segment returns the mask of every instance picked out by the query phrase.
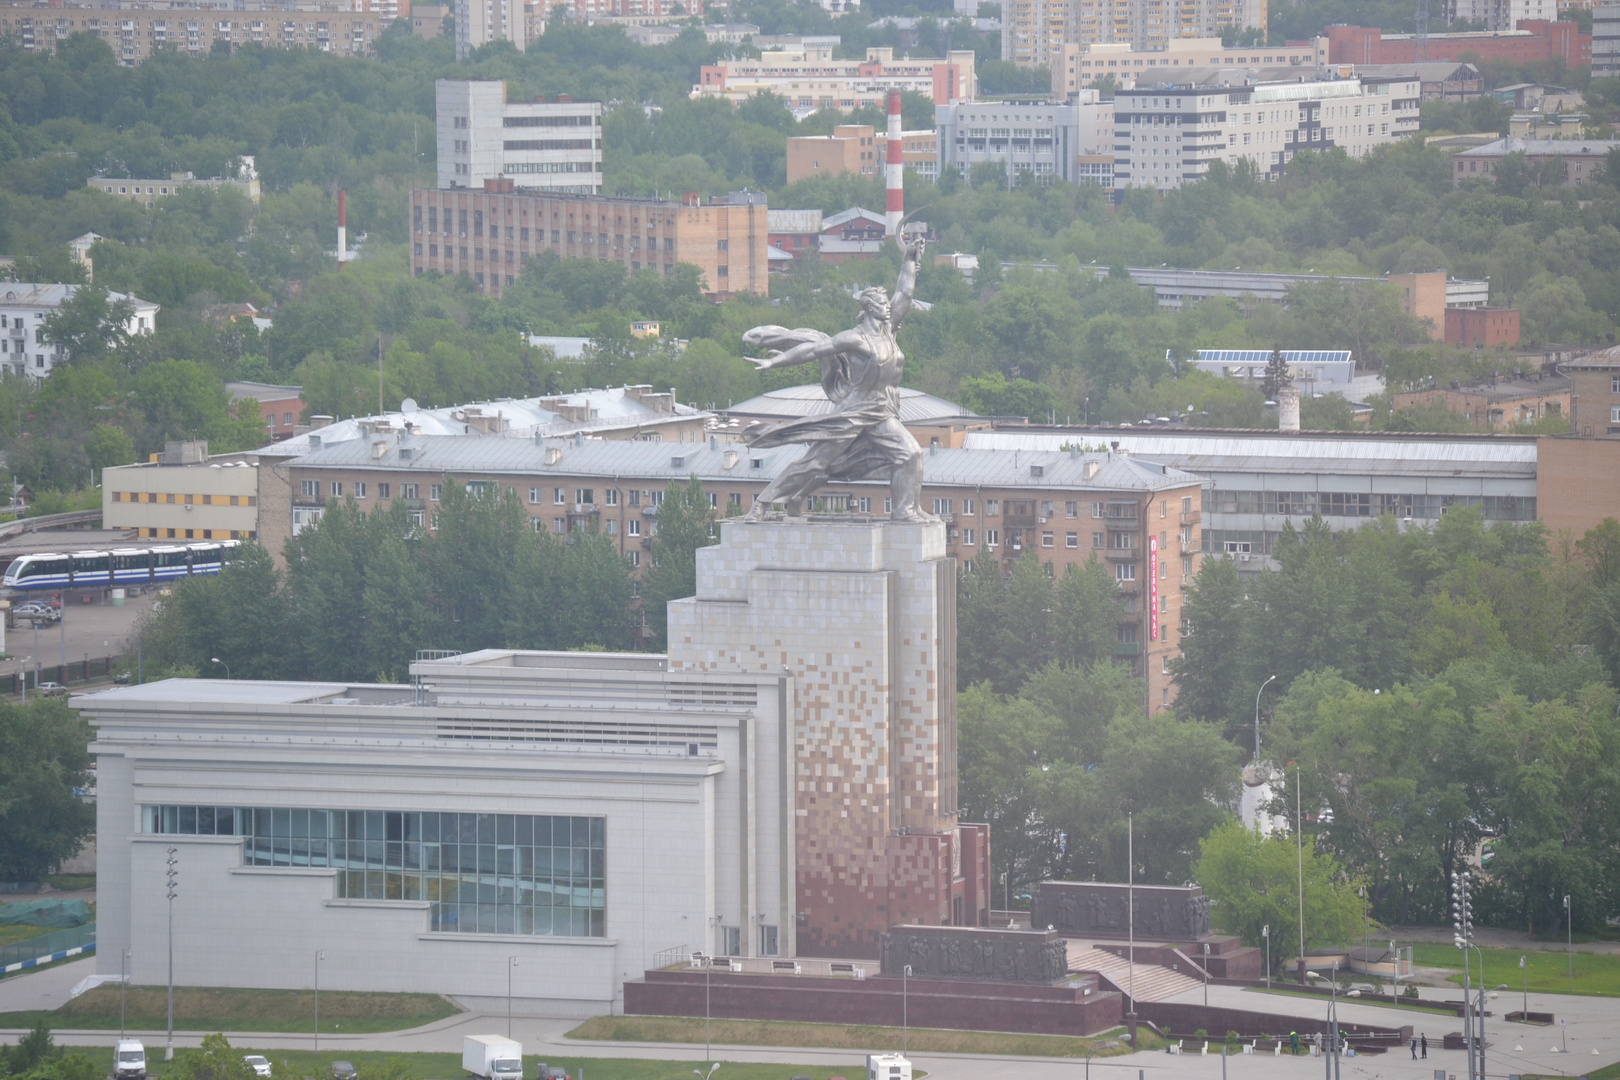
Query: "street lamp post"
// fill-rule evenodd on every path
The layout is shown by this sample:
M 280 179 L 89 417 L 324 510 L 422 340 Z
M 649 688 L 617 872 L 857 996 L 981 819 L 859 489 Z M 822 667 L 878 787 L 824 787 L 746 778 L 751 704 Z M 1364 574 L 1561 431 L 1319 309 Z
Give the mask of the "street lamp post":
M 1575 993 L 1575 908 L 1570 908 L 1570 895 L 1567 891 L 1563 896 L 1563 952 L 1570 957 L 1570 994 Z
M 173 1057 L 173 991 L 174 979 L 173 958 L 173 903 L 177 895 L 177 847 L 168 847 L 166 864 L 168 915 L 168 981 L 167 1004 L 167 1037 L 165 1055 L 165 1061 L 171 1061 Z
M 706 1058 L 712 1057 L 711 1044 L 711 998 L 710 994 L 713 956 L 705 956 L 705 1041 L 706 1045 L 705 1054 Z
M 512 987 L 513 971 L 518 964 L 518 956 L 509 956 L 509 962 L 507 966 L 508 977 L 507 1012 L 507 1038 L 512 1038 Z
M 908 1001 L 908 980 L 912 973 L 911 965 L 905 965 L 902 972 L 903 996 L 903 1033 L 902 1056 L 907 1056 L 908 1052 L 909 1018 Z
M 314 1050 L 318 1053 L 319 1027 L 319 964 L 324 958 L 324 951 L 317 949 L 314 953 L 314 1032 L 313 1036 Z
M 120 954 L 121 967 L 120 978 L 120 1037 L 123 1038 L 125 1034 L 125 993 L 128 981 L 128 962 L 131 956 L 131 951 L 129 947 L 125 947 Z
M 1270 938 L 1269 929 L 1269 924 L 1262 927 L 1262 936 L 1265 942 L 1266 974 L 1266 981 L 1268 992 L 1271 988 Z
M 1204 996 L 1204 1005 L 1207 1010 L 1208 1007 L 1209 971 L 1209 959 L 1210 947 L 1208 942 L 1204 942 L 1202 950 L 1203 956 Z
M 704 1080 L 711 1080 L 714 1073 L 720 1066 L 721 1063 L 712 1063 L 707 1074 L 698 1069 L 693 1069 L 693 1074 Z
M 1466 870 L 1452 873 L 1453 898 L 1452 909 L 1454 932 L 1454 946 L 1463 951 L 1464 959 L 1464 1010 L 1465 1048 L 1468 1054 L 1468 1080 L 1476 1080 L 1476 1056 L 1474 1050 L 1474 1025 L 1471 1013 L 1472 1007 L 1468 949 L 1473 946 L 1472 937 L 1472 915 L 1469 894 L 1469 876 Z
M 231 672 L 228 664 L 216 657 L 210 658 L 210 663 L 218 664 L 225 668 L 227 675 L 227 680 L 232 680 Z
M 1133 814 L 1128 812 L 1128 994 L 1130 1001 L 1130 1014 L 1133 1018 L 1136 1014 L 1134 988 L 1134 833 Z M 1134 1024 L 1132 1030 L 1132 1044 L 1135 1048 Z
M 1527 987 L 1527 956 L 1521 955 L 1519 961 L 1522 977 L 1522 993 L 1521 1022 L 1528 1022 Z
M 1260 702 L 1264 689 L 1277 679 L 1278 675 L 1271 675 L 1261 686 L 1257 692 L 1256 699 L 1254 733 L 1254 762 L 1258 765 L 1260 752 Z
M 1305 965 L 1305 938 L 1303 892 L 1303 852 L 1301 770 L 1296 764 L 1296 838 L 1298 865 L 1299 963 L 1302 973 Z M 1302 974 L 1301 982 L 1305 981 Z

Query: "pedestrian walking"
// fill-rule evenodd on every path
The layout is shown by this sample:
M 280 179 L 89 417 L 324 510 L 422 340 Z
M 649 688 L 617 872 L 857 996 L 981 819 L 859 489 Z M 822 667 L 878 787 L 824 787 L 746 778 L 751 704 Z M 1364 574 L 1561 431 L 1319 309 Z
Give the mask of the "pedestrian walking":
M 1415 1037 L 1411 1039 L 1410 1047 L 1412 1060 L 1417 1060 L 1418 1056 L 1418 1042 Z
M 1420 1038 L 1421 1058 L 1426 1060 L 1427 1056 L 1427 1044 L 1426 1033 L 1423 1033 Z

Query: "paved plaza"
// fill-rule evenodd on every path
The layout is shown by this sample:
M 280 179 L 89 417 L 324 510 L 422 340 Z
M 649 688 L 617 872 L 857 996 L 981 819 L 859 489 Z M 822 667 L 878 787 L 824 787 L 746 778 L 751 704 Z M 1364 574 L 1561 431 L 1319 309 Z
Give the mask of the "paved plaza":
M 1505 1023 L 1501 1015 L 1520 1008 L 1520 994 L 1505 992 L 1489 1006 L 1487 1071 L 1490 1078 L 1530 1073 L 1576 1076 L 1620 1060 L 1620 999 L 1530 994 L 1531 1012 L 1551 1011 L 1567 1023 L 1548 1028 Z M 1223 1063 L 1219 1055 L 1145 1053 L 1091 1062 L 1091 1074 L 1101 1080 L 1128 1080 L 1133 1077 L 1281 1080 L 1323 1076 L 1325 1062 L 1319 1057 L 1235 1056 Z M 1464 1053 L 1439 1049 L 1442 1034 L 1461 1030 L 1461 1019 L 1344 1002 L 1341 1006 L 1341 1022 L 1394 1025 L 1410 1021 L 1430 1038 L 1429 1059 L 1414 1061 L 1406 1051 L 1341 1060 L 1342 1078 L 1382 1077 L 1433 1080 L 1437 1069 L 1462 1078 L 1468 1073 Z M 689 1044 L 635 1044 L 575 1041 L 563 1037 L 578 1021 L 517 1016 L 512 1030 L 530 1055 L 700 1061 L 703 1049 Z M 504 1011 L 500 1016 L 467 1012 L 411 1031 L 358 1036 L 322 1034 L 321 1045 L 335 1056 L 345 1050 L 458 1053 L 463 1035 L 506 1028 Z M 912 1060 L 934 1080 L 1069 1080 L 1084 1076 L 1085 1062 L 1073 1059 L 1013 1058 L 917 1053 Z M 0 1012 L 58 1007 L 79 980 L 94 971 L 94 960 L 85 960 L 0 982 Z M 714 1059 L 744 1062 L 847 1066 L 852 1080 L 863 1070 L 862 1054 L 848 1050 L 716 1047 Z M 1210 1005 L 1264 1010 L 1320 1019 L 1325 1013 L 1326 1001 L 1211 986 Z M 309 1048 L 309 1035 L 227 1033 L 234 1044 L 264 1049 Z M 69 1045 L 110 1045 L 112 1033 L 60 1031 L 56 1041 Z M 203 1032 L 176 1034 L 177 1046 L 197 1046 Z M 163 1044 L 163 1031 L 134 1033 L 150 1046 Z M 1202 1003 L 1203 988 L 1171 1000 Z M 1424 988 L 1425 999 L 1448 997 L 1446 989 Z M 12 1040 L 21 1032 L 0 1030 L 0 1039 Z M 1567 1039 L 1568 1052 L 1554 1052 Z

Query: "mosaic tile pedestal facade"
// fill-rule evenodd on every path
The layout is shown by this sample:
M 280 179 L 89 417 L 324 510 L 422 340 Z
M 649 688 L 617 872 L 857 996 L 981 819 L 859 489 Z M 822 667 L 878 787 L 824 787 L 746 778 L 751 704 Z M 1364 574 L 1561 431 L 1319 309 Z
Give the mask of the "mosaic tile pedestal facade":
M 990 883 L 988 829 L 956 822 L 955 563 L 946 554 L 945 524 L 831 519 L 723 523 L 721 544 L 698 551 L 697 596 L 669 604 L 669 670 L 792 674 L 794 687 L 791 773 L 796 799 L 794 927 L 783 954 L 877 958 L 881 934 L 896 923 L 979 925 L 988 918 Z

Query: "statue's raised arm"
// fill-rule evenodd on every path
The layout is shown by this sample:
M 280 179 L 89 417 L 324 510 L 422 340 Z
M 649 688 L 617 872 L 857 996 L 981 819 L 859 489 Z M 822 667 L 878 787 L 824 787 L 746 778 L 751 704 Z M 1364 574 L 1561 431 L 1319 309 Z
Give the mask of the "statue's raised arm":
M 926 246 L 925 238 L 920 233 L 908 242 L 903 237 L 899 243 L 903 254 L 903 260 L 891 306 L 891 319 L 893 328 L 897 331 L 901 322 L 911 309 L 918 266 Z

